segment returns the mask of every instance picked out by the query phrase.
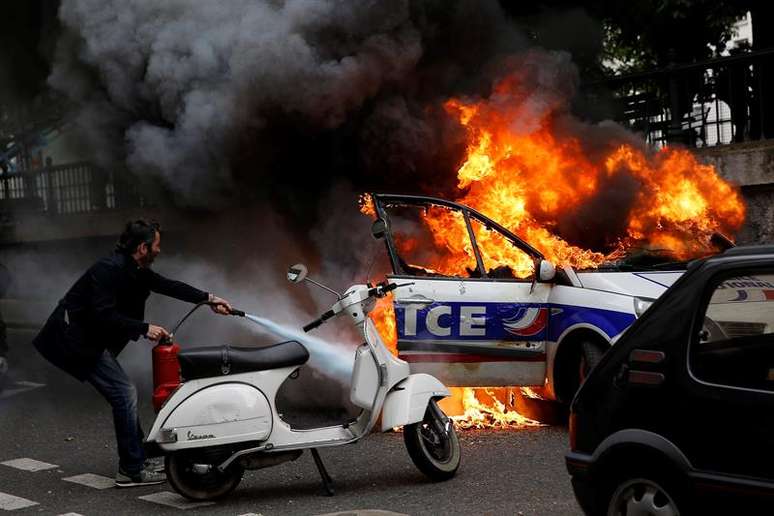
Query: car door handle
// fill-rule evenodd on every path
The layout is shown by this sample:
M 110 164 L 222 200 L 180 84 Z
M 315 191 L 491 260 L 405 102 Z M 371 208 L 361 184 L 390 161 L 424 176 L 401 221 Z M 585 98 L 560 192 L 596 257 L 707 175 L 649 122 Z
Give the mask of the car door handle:
M 395 301 L 399 304 L 403 305 L 418 304 L 423 305 L 427 305 L 435 303 L 435 300 L 427 298 L 421 297 L 416 298 L 408 298 L 402 299 Z

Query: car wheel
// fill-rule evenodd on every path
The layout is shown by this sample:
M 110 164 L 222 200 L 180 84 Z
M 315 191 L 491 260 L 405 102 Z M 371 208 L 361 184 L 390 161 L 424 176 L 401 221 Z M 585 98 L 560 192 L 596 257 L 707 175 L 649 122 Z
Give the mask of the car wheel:
M 607 491 L 610 495 L 605 503 L 599 504 L 607 516 L 678 516 L 685 511 L 682 501 L 681 491 L 665 478 L 659 478 L 654 475 L 631 475 L 611 486 Z
M 585 340 L 580 343 L 581 350 L 578 375 L 578 388 L 583 383 L 591 371 L 601 360 L 606 350 L 599 343 L 589 340 Z

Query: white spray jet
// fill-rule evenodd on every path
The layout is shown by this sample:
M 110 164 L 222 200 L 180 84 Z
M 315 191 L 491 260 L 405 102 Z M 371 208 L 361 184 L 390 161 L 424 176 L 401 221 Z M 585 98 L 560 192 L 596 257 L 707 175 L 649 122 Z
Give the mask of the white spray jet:
M 275 400 L 280 385 L 289 377 L 294 377 L 309 358 L 308 350 L 299 342 L 290 341 L 263 348 L 206 347 L 184 351 L 179 354 L 181 373 L 184 380 L 161 408 L 147 440 L 158 445 L 165 455 L 168 480 L 177 492 L 190 499 L 207 500 L 224 496 L 238 485 L 245 469 L 258 469 L 297 459 L 306 448 L 311 451 L 327 494 L 333 495 L 332 481 L 322 463 L 317 449 L 355 443 L 368 434 L 380 419 L 381 432 L 403 426 L 404 440 L 411 459 L 420 470 L 434 480 L 445 480 L 453 477 L 460 463 L 460 444 L 451 421 L 438 406 L 437 401 L 450 395 L 448 389 L 437 379 L 427 374 L 410 374 L 408 364 L 390 354 L 368 313 L 373 309 L 376 299 L 403 285 L 385 282 L 377 285 L 353 285 L 342 295 L 306 277 L 307 268 L 300 264 L 290 268 L 287 275 L 290 282 L 299 283 L 305 280 L 336 294 L 337 300 L 321 317 L 303 328 L 308 331 L 337 316 L 343 316 L 357 327 L 366 342 L 355 350 L 350 396 L 352 403 L 362 409 L 358 418 L 340 425 L 313 429 L 293 429 L 278 413 Z

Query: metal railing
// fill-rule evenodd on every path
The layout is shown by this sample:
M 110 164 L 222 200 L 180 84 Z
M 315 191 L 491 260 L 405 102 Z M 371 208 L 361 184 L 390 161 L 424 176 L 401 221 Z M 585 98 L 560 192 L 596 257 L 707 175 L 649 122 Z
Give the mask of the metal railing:
M 144 206 L 145 202 L 135 187 L 120 174 L 100 169 L 87 162 L 81 162 L 47 167 L 35 170 L 7 173 L 0 175 L 0 212 L 43 212 L 54 215 L 83 213 L 120 208 Z
M 583 91 L 588 99 L 613 106 L 613 119 L 633 130 L 643 133 L 649 143 L 658 146 L 675 143 L 701 147 L 774 138 L 774 49 L 769 49 L 651 71 L 614 77 L 598 82 L 584 85 Z

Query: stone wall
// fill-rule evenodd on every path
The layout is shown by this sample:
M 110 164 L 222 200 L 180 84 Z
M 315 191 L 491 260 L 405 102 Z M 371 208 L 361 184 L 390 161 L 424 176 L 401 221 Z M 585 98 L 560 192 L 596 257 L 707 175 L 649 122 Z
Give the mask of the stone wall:
M 774 243 L 774 139 L 757 142 L 728 145 L 699 149 L 695 151 L 707 162 L 712 163 L 723 177 L 741 186 L 741 190 L 747 204 L 748 209 L 746 222 L 736 239 L 739 244 L 755 244 Z

